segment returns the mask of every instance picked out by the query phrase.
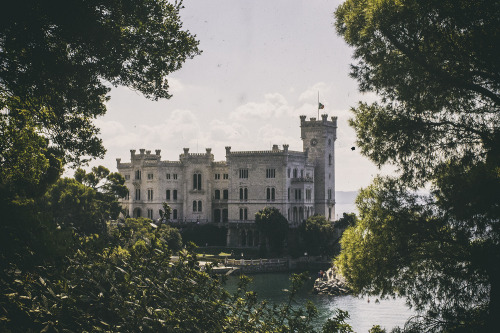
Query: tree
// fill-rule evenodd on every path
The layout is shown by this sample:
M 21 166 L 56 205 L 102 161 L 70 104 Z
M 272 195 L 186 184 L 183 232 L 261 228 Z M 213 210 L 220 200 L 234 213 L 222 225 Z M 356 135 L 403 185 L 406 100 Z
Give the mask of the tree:
M 334 232 L 334 228 L 331 222 L 329 222 L 323 215 L 313 215 L 303 222 L 299 228 L 299 230 L 304 240 L 307 252 L 311 255 L 322 255 L 332 253 L 330 246 L 333 241 Z
M 0 15 L 0 107 L 0 170 L 0 189 L 10 198 L 21 195 L 29 198 L 57 179 L 63 164 L 70 162 L 78 164 L 94 157 L 102 157 L 105 151 L 97 135 L 99 131 L 93 124 L 93 119 L 104 114 L 106 110 L 105 103 L 109 98 L 110 86 L 124 85 L 140 92 L 149 99 L 169 98 L 167 75 L 181 68 L 184 61 L 200 53 L 197 39 L 187 31 L 182 30 L 179 14 L 183 1 L 172 4 L 162 0 L 155 1 L 141 0 L 74 2 L 59 1 L 43 2 L 28 0 L 9 4 L 10 10 L 4 10 Z M 33 187 L 40 190 L 31 191 Z
M 334 227 L 340 229 L 346 229 L 347 227 L 354 226 L 357 222 L 357 217 L 355 213 L 346 213 L 344 212 L 342 217 L 337 221 L 334 222 Z
M 261 233 L 264 239 L 265 244 L 269 246 L 272 251 L 279 252 L 283 249 L 284 243 L 288 233 L 288 223 L 287 219 L 283 216 L 277 208 L 273 207 L 266 207 L 255 214 L 255 221 L 257 228 Z
M 115 229 L 112 235 L 117 241 L 120 247 L 130 250 L 141 245 L 140 244 L 151 246 L 156 242 L 155 247 L 174 252 L 181 250 L 182 246 L 182 240 L 181 235 L 178 229 L 165 224 L 158 226 L 149 219 L 140 217 L 138 218 L 129 218 L 124 221 L 123 224 L 119 224 L 117 229 Z
M 500 229 L 500 195 L 500 73 L 497 59 L 500 55 L 500 3 L 491 1 L 419 0 L 398 1 L 348 0 L 338 8 L 335 14 L 337 31 L 355 51 L 351 75 L 358 80 L 361 92 L 377 92 L 381 100 L 372 104 L 362 103 L 352 109 L 354 117 L 349 124 L 354 127 L 361 151 L 378 165 L 391 164 L 398 167 L 397 178 L 377 180 L 360 194 L 357 201 L 360 217 L 357 226 L 347 229 L 342 242 L 343 252 L 337 260 L 339 267 L 358 292 L 405 295 L 413 305 L 427 313 L 411 324 L 421 330 L 442 331 L 496 330 L 496 319 L 500 314 Z M 414 191 L 423 186 L 431 188 L 431 196 L 420 196 Z
M 48 213 L 55 224 L 61 227 L 71 227 L 76 229 L 78 233 L 88 234 L 97 233 L 104 235 L 106 231 L 106 222 L 116 219 L 121 211 L 121 206 L 117 199 L 125 196 L 127 192 L 124 179 L 119 173 L 110 173 L 108 169 L 102 166 L 92 168 L 91 172 L 87 173 L 82 169 L 78 169 L 75 173 L 75 179 L 67 178 L 59 179 L 56 184 L 52 185 L 44 196 L 40 201 L 38 210 Z
M 266 301 L 258 301 L 257 294 L 248 289 L 249 278 L 242 276 L 237 291 L 232 295 L 223 288 L 223 277 L 215 274 L 209 265 L 204 271 L 200 270 L 196 254 L 190 250 L 182 250 L 178 261 L 171 263 L 169 259 L 170 251 L 160 239 L 153 235 L 153 242 L 137 242 L 131 247 L 125 249 L 111 240 L 104 248 L 100 245 L 96 246 L 95 237 L 83 238 L 79 249 L 65 261 L 65 266 L 55 275 L 52 266 L 40 267 L 29 275 L 19 272 L 16 281 L 3 290 L 0 300 L 0 330 L 5 331 L 66 331 L 71 332 L 94 331 L 128 332 L 147 331 L 212 332 L 276 332 L 316 332 L 311 321 L 317 317 L 317 311 L 311 302 L 302 307 L 295 306 L 294 297 L 302 284 L 308 277 L 306 273 L 292 276 L 287 301 L 281 304 L 271 304 Z M 130 241 L 127 235 L 135 237 L 133 233 L 123 233 L 117 241 Z M 343 323 L 344 316 L 338 320 L 334 317 L 331 321 Z

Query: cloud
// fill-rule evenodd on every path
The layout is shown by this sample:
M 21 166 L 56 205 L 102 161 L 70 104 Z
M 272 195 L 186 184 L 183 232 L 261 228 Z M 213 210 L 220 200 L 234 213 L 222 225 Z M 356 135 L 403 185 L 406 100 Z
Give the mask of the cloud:
M 332 87 L 324 82 L 318 82 L 300 94 L 298 98 L 299 102 L 306 102 L 310 103 L 317 102 L 318 98 L 318 92 L 319 94 L 319 98 L 321 103 L 326 105 L 325 102 L 325 97 L 329 96 L 332 92 Z
M 264 95 L 264 102 L 259 103 L 255 102 L 250 102 L 237 107 L 235 111 L 230 113 L 230 119 L 236 121 L 242 122 L 255 119 L 262 120 L 267 120 L 285 115 L 292 114 L 293 109 L 288 103 L 285 97 L 278 93 L 269 93 Z

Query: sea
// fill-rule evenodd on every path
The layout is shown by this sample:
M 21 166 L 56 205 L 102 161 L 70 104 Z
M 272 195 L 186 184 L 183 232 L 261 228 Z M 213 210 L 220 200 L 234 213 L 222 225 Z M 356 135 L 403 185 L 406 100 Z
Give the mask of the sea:
M 311 273 L 310 278 L 296 296 L 297 306 L 305 305 L 307 301 L 312 301 L 318 310 L 319 314 L 318 318 L 314 322 L 315 328 L 319 331 L 328 318 L 331 318 L 334 314 L 335 309 L 340 309 L 348 312 L 350 317 L 347 321 L 356 333 L 366 333 L 374 325 L 379 325 L 388 332 L 396 326 L 403 327 L 407 319 L 414 315 L 413 311 L 407 307 L 403 299 L 391 299 L 379 300 L 373 297 L 368 298 L 366 297 L 362 298 L 349 295 L 341 296 L 317 295 L 313 293 L 313 286 L 316 273 Z M 290 287 L 290 273 L 266 273 L 262 274 L 251 275 L 252 280 L 249 289 L 256 292 L 259 299 L 277 303 L 282 303 L 288 300 L 287 294 L 284 290 Z M 230 292 L 234 292 L 237 288 L 238 276 L 230 276 L 227 282 L 226 287 Z

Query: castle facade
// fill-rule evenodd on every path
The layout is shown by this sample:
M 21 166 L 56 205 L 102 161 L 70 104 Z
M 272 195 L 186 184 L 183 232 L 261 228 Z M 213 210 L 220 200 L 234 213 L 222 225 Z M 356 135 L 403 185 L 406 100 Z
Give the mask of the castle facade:
M 226 161 L 215 161 L 210 148 L 206 148 L 206 153 L 190 153 L 187 147 L 177 161 L 161 161 L 160 149 L 151 154 L 151 150 L 140 149 L 139 153 L 132 149 L 130 163 L 123 163 L 117 158 L 117 168 L 119 173 L 124 176 L 129 192 L 128 196 L 122 200 L 123 207 L 131 217 L 146 217 L 157 220 L 164 201 L 172 208 L 171 218 L 173 222 L 194 223 L 214 223 L 228 226 L 228 246 L 258 246 L 258 236 L 253 226 L 255 213 L 267 206 L 277 207 L 288 220 L 291 227 L 295 227 L 310 216 L 316 214 L 324 215 L 331 222 L 335 214 L 335 152 L 334 145 L 336 138 L 337 118 L 323 114 L 320 120 L 313 118 L 306 120 L 306 116 L 300 116 L 301 137 L 303 144 L 303 151 L 291 151 L 288 144 L 284 144 L 281 149 L 276 144 L 269 151 L 232 151 L 230 146 L 226 147 Z M 237 237 L 233 234 L 238 229 Z

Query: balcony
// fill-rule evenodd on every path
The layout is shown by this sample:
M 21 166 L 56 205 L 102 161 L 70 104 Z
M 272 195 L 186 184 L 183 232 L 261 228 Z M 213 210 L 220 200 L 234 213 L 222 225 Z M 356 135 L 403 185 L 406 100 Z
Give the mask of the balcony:
M 292 185 L 294 183 L 313 183 L 313 181 L 314 181 L 312 177 L 298 177 L 296 178 L 292 178 L 291 181 Z

